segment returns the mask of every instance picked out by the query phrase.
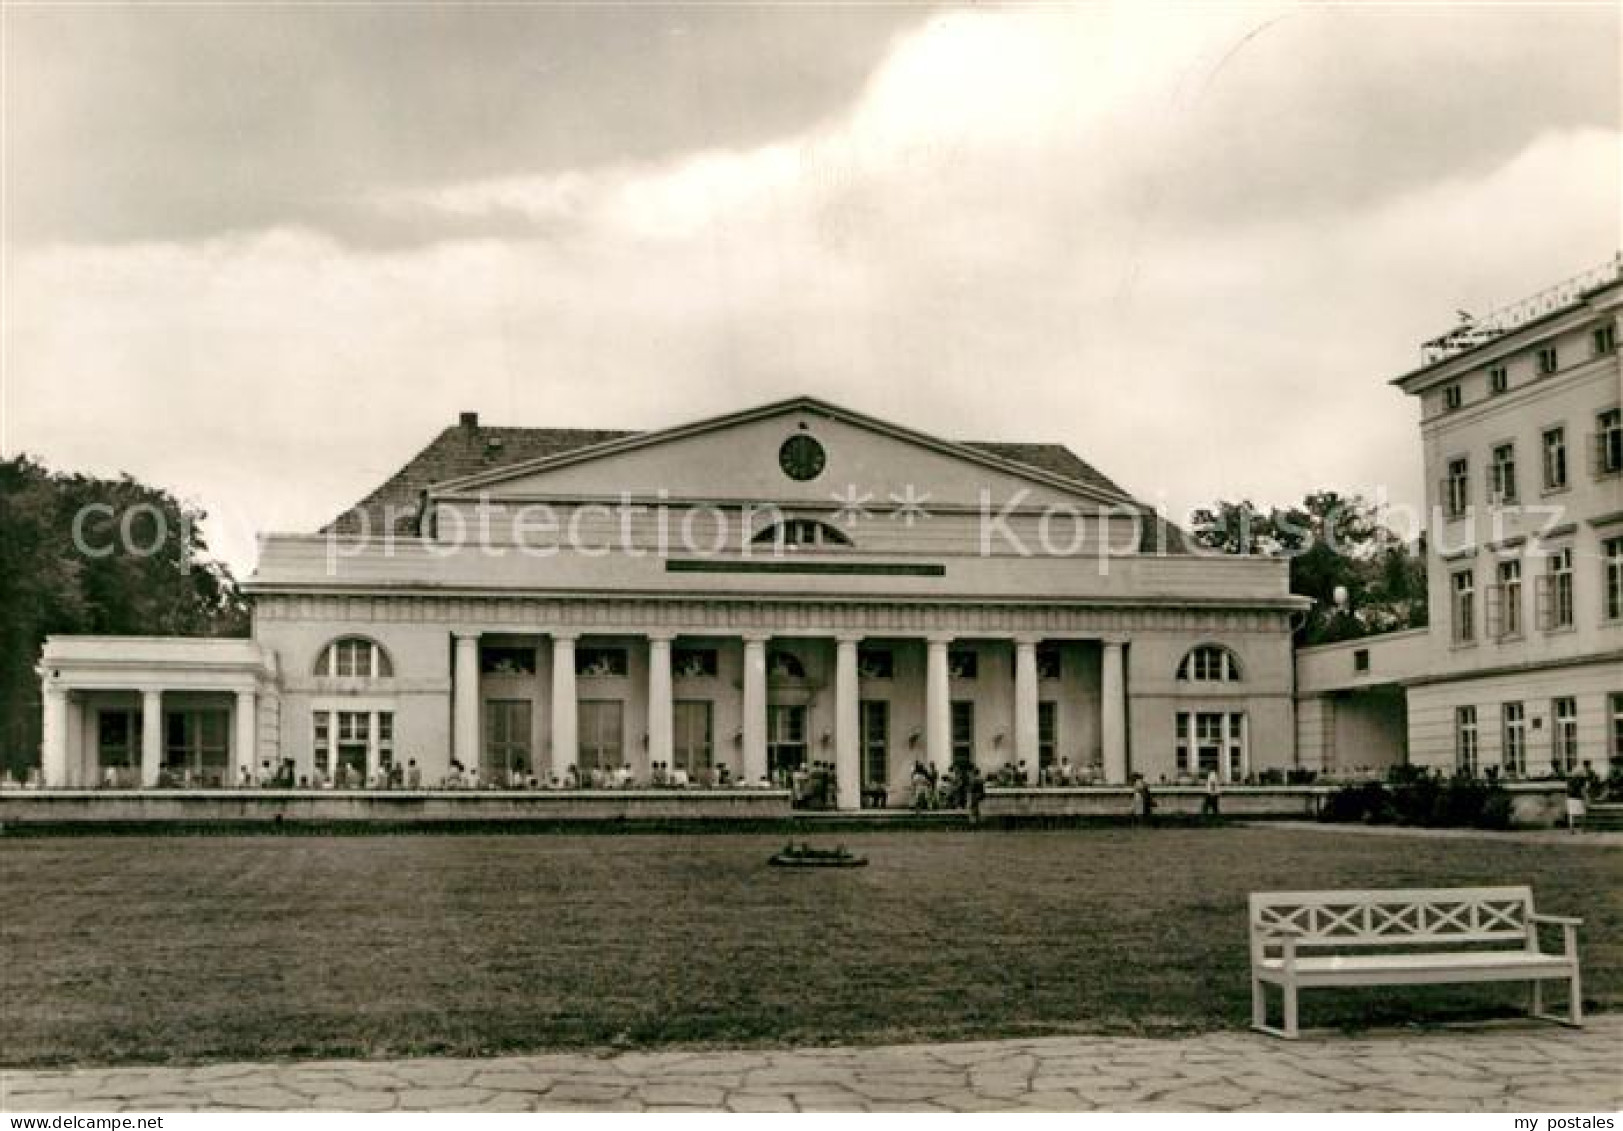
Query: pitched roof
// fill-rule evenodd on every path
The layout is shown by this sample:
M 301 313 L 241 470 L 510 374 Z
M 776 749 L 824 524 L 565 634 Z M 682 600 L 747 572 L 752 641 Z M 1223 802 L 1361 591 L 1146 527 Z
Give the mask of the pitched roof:
M 432 485 L 505 466 L 559 455 L 598 444 L 641 435 L 636 431 L 597 429 L 497 427 L 461 423 L 445 429 L 403 467 L 363 499 L 322 528 L 322 532 L 342 534 L 384 533 L 386 519 L 392 516 L 394 533 L 417 534 L 417 510 L 422 493 Z M 965 441 L 962 446 L 1065 479 L 1080 486 L 1124 494 L 1118 486 L 1062 444 Z M 1141 552 L 1185 552 L 1181 530 L 1146 512 L 1141 531 Z

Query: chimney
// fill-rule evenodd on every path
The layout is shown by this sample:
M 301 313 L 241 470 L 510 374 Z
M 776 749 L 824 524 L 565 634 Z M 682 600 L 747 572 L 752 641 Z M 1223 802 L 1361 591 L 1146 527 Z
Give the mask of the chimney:
M 479 427 L 479 417 L 477 412 L 473 411 L 465 411 L 460 413 L 459 421 L 460 427 L 473 429 Z

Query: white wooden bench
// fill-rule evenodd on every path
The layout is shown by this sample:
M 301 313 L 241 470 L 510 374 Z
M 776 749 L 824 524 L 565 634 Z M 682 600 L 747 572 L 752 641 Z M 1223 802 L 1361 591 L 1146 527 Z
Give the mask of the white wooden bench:
M 1578 1027 L 1582 1022 L 1580 976 L 1576 934 L 1581 919 L 1535 913 L 1530 886 L 1443 889 L 1268 892 L 1249 896 L 1253 1029 L 1292 1040 L 1298 1036 L 1298 991 L 1306 988 L 1509 981 L 1530 982 L 1532 1016 Z M 1544 1012 L 1542 981 L 1565 978 L 1570 986 L 1567 1017 Z M 1265 986 L 1278 985 L 1283 995 L 1283 1027 L 1269 1026 Z M 1565 934 L 1560 954 L 1540 950 L 1539 926 L 1560 926 Z

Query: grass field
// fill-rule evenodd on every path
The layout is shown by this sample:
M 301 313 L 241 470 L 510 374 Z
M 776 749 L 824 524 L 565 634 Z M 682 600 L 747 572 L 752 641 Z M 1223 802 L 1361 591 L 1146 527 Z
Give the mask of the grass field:
M 1623 1002 L 1623 853 L 1613 849 L 1222 827 L 1215 830 L 879 833 L 844 838 L 871 856 L 869 869 L 793 872 L 764 866 L 782 838 L 755 836 L 478 836 L 2 839 L 0 850 L 0 1064 L 15 1065 L 350 1055 L 463 1054 L 599 1045 L 810 1043 L 962 1038 L 1069 1031 L 1160 1033 L 1243 1026 L 1249 1018 L 1244 895 L 1270 888 L 1533 882 L 1541 909 L 1584 916 L 1585 997 L 1603 1009 Z M 1323 992 L 1304 998 L 1304 1024 L 1386 1023 L 1504 1014 L 1521 1005 L 1519 986 Z

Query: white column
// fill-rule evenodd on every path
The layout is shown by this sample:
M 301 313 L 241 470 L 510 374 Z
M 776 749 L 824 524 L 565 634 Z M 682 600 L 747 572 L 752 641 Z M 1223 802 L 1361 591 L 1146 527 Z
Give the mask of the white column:
M 754 786 L 767 773 L 767 743 L 766 720 L 767 711 L 766 656 L 767 636 L 745 636 L 743 653 L 742 730 L 742 774 L 745 784 Z
M 479 675 L 479 633 L 455 632 L 455 655 L 453 679 L 453 715 L 452 756 L 466 770 L 479 768 L 479 716 L 480 698 Z
M 256 695 L 255 690 L 237 690 L 235 700 L 233 755 L 228 784 L 234 787 L 240 783 L 244 767 L 251 775 L 258 757 Z
M 163 718 L 162 713 L 162 692 L 158 689 L 147 689 L 142 692 L 141 784 L 145 788 L 153 788 L 158 784 L 162 763 Z
M 1040 783 L 1039 716 L 1039 690 L 1035 640 L 1022 638 L 1015 642 L 1015 746 L 1017 762 L 1023 760 L 1027 769 L 1027 782 L 1034 785 Z
M 569 769 L 578 763 L 578 730 L 575 651 L 576 635 L 553 633 L 552 680 L 551 773 L 563 781 Z
M 671 637 L 667 634 L 648 634 L 648 756 L 650 768 L 655 761 L 670 767 L 674 753 L 672 676 L 671 669 Z
M 859 689 L 858 656 L 859 636 L 842 636 L 837 641 L 836 673 L 835 763 L 838 809 L 854 810 L 861 808 L 861 761 L 859 731 Z
M 926 749 L 929 762 L 942 774 L 952 766 L 952 753 L 950 689 L 948 648 L 951 638 L 946 636 L 929 637 L 927 653 L 926 720 Z
M 1124 643 L 1116 640 L 1106 640 L 1103 644 L 1103 656 L 1101 690 L 1101 732 L 1103 752 L 1103 767 L 1106 783 L 1123 785 L 1127 780 L 1126 710 L 1124 667 L 1123 657 Z
M 43 785 L 48 788 L 62 788 L 69 785 L 68 776 L 67 691 L 62 687 L 47 683 L 43 689 L 43 704 L 41 762 Z

